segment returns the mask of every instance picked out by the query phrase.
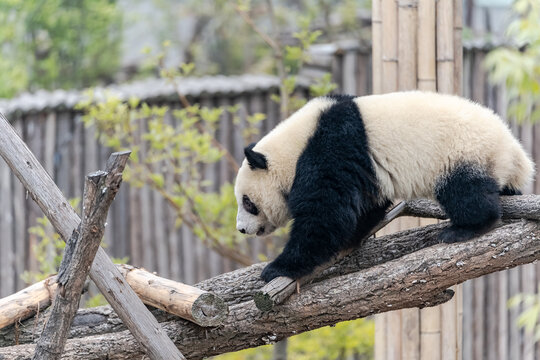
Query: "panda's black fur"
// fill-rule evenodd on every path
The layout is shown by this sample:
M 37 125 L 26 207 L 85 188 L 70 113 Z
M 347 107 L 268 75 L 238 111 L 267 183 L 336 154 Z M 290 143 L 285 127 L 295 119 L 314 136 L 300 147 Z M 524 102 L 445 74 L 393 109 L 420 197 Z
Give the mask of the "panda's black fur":
M 379 206 L 379 191 L 373 166 L 369 154 L 369 148 L 365 130 L 357 105 L 352 101 L 353 96 L 333 96 L 338 102 L 322 113 L 316 130 L 298 160 L 295 177 L 288 199 L 289 210 L 294 221 L 291 227 L 290 238 L 283 251 L 262 273 L 262 277 L 266 282 L 277 276 L 301 277 L 311 272 L 315 267 L 328 261 L 341 250 L 354 246 L 384 217 L 385 211 L 390 205 L 389 200 Z

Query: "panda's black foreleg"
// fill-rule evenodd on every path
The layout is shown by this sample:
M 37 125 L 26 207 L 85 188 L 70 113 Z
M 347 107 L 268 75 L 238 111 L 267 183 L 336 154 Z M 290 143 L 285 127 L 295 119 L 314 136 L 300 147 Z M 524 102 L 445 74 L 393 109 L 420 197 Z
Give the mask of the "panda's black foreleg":
M 495 180 L 479 167 L 469 164 L 458 166 L 438 182 L 435 192 L 436 197 L 451 221 L 451 225 L 440 233 L 439 238 L 442 242 L 451 243 L 465 241 L 483 234 L 492 229 L 501 217 L 501 210 L 499 198 L 499 188 Z
M 335 203 L 331 211 L 321 212 L 319 217 L 314 213 L 308 217 L 297 217 L 291 230 L 290 238 L 281 254 L 263 270 L 261 277 L 267 282 L 278 276 L 285 276 L 295 279 L 300 278 L 312 272 L 318 267 L 328 262 L 344 249 L 358 246 L 363 238 L 381 221 L 385 214 L 385 210 L 390 206 L 390 202 L 380 206 L 375 205 L 363 215 L 358 217 L 355 210 L 339 209 Z

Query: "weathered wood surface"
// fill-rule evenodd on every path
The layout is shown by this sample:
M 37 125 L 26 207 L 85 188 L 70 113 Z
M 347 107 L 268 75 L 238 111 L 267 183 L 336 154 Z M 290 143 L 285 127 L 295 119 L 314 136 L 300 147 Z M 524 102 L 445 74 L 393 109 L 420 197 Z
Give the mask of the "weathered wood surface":
M 143 269 L 136 268 L 130 265 L 121 264 L 116 266 L 129 284 L 145 304 L 161 309 L 202 326 L 217 326 L 222 323 L 228 312 L 227 304 L 220 298 L 214 294 L 194 287 L 157 276 Z M 0 330 L 5 327 L 24 320 L 34 315 L 38 309 L 43 313 L 50 305 L 57 286 L 55 277 L 34 284 L 10 296 L 0 299 Z
M 192 286 L 159 277 L 149 272 L 142 269 L 138 269 L 128 265 L 120 265 L 119 267 L 122 274 L 130 285 L 145 304 L 150 305 L 168 312 L 205 327 L 221 325 L 228 314 L 228 307 L 222 299 L 211 293 Z
M 421 199 L 406 202 L 402 202 L 388 212 L 384 219 L 370 232 L 369 236 L 374 234 L 394 219 L 401 216 L 413 216 L 427 218 L 446 219 L 445 213 L 435 202 L 428 200 Z M 279 277 L 274 279 L 256 292 L 254 298 L 256 306 L 263 311 L 269 311 L 276 305 L 281 303 L 296 291 L 297 285 L 297 281 L 286 277 Z M 503 218 L 508 219 L 515 219 L 524 218 L 534 220 L 540 220 L 540 204 L 539 197 L 534 195 L 525 195 L 521 196 L 503 196 L 501 200 Z M 312 274 L 298 280 L 298 284 L 304 284 L 313 280 L 317 275 Z
M 162 324 L 188 358 L 195 359 L 273 342 L 294 334 L 342 321 L 397 309 L 430 305 L 441 302 L 440 298 L 448 287 L 469 279 L 534 261 L 540 258 L 540 225 L 538 221 L 514 220 L 477 239 L 457 244 L 437 244 L 437 234 L 446 224 L 431 225 L 375 239 L 369 239 L 361 250 L 350 255 L 321 275 L 324 280 L 303 287 L 301 293 L 292 297 L 269 313 L 260 312 L 252 301 L 237 302 L 239 298 L 248 299 L 256 286 L 262 284 L 258 278 L 263 264 L 258 265 L 219 276 L 197 285 L 202 288 L 211 289 L 228 301 L 230 306 L 230 313 L 223 325 L 216 328 L 204 329 L 182 320 L 170 321 Z M 103 334 L 68 340 L 65 351 L 65 358 L 76 359 L 87 358 L 90 353 L 94 359 L 140 359 L 143 355 L 130 334 L 124 330 L 111 335 Z M 15 347 L 0 348 L 0 357 L 26 359 L 33 350 L 34 345 L 23 345 Z M 227 289 L 235 288 L 245 296 L 227 296 Z M 360 270 L 359 267 L 368 263 L 377 265 Z
M 107 163 L 108 165 L 106 171 L 98 171 L 88 175 L 85 181 L 83 201 L 83 214 L 80 226 L 67 241 L 64 253 L 57 277 L 58 288 L 45 326 L 37 343 L 33 359 L 60 359 L 65 343 L 67 339 L 73 318 L 78 309 L 82 291 L 96 253 L 100 245 L 104 232 L 109 208 L 119 190 L 122 179 L 122 173 L 129 158 L 130 152 L 112 154 Z
M 52 299 L 57 289 L 56 276 L 53 276 L 41 281 L 5 298 L 0 299 L 0 329 L 33 316 L 38 312 L 42 312 L 51 305 Z
M 30 195 L 39 206 L 64 240 L 68 239 L 78 226 L 80 219 L 56 185 L 26 145 L 15 132 L 13 128 L 4 116 L 0 113 L 0 154 L 19 179 L 24 185 Z M 91 277 L 107 300 L 112 306 L 151 358 L 157 359 L 164 355 L 169 356 L 170 359 L 183 359 L 182 355 L 162 330 L 159 324 L 125 281 L 103 249 L 99 247 L 90 272 Z

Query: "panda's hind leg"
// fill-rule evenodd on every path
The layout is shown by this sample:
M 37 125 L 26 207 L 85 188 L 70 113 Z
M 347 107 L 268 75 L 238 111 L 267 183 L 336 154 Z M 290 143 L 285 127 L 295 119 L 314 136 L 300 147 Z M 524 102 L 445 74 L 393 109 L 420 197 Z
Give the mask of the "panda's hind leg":
M 501 216 L 501 210 L 499 198 L 499 188 L 495 180 L 479 167 L 469 164 L 463 164 L 456 167 L 438 182 L 435 191 L 436 198 L 445 211 L 451 221 L 451 225 L 443 230 L 439 235 L 439 239 L 446 243 L 465 241 L 485 233 L 492 229 L 497 223 Z

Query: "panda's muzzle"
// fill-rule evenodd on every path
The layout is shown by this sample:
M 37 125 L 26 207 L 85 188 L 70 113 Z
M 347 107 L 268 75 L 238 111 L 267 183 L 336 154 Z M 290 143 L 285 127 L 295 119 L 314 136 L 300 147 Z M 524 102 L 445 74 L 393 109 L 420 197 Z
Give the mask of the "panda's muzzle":
M 265 227 L 263 226 L 261 227 L 260 227 L 256 234 L 258 236 L 259 236 L 263 235 L 265 231 Z

